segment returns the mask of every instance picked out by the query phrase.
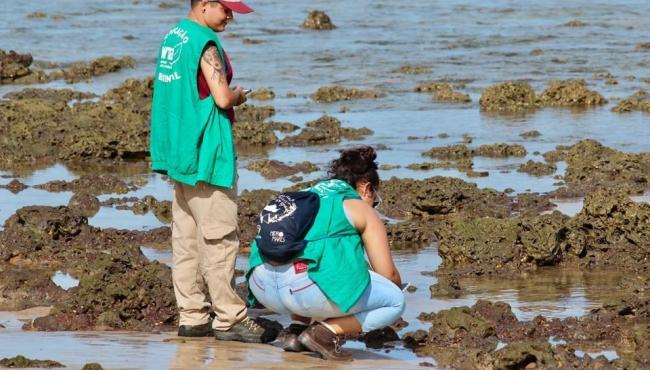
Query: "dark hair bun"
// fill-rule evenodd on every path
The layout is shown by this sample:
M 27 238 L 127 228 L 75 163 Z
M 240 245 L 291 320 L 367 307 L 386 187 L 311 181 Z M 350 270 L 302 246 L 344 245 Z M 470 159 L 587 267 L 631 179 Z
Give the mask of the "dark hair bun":
M 365 180 L 370 181 L 374 187 L 378 185 L 379 180 L 377 172 L 378 165 L 375 161 L 377 157 L 375 150 L 369 146 L 355 148 L 342 151 L 340 158 L 336 159 L 332 161 L 328 173 L 331 178 L 339 179 L 347 181 L 350 185 L 355 186 L 358 181 Z

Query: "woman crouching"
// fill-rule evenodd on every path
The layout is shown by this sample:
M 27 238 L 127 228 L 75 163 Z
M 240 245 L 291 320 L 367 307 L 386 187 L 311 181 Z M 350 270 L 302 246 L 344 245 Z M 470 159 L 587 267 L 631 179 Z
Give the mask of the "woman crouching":
M 292 321 L 284 342 L 284 349 L 290 351 L 312 350 L 326 359 L 339 360 L 352 360 L 352 353 L 341 349 L 342 340 L 391 325 L 400 318 L 405 308 L 400 275 L 391 257 L 385 226 L 374 209 L 380 202 L 378 191 L 379 182 L 375 152 L 370 146 L 343 151 L 340 157 L 332 162 L 328 171 L 329 179 L 320 182 L 302 192 L 291 193 L 277 198 L 263 210 L 260 219 L 260 232 L 252 245 L 248 273 L 249 303 L 254 304 L 256 300 L 272 311 L 291 315 Z M 277 242 L 283 253 L 270 252 L 267 246 Z M 315 199 L 305 200 L 300 196 Z

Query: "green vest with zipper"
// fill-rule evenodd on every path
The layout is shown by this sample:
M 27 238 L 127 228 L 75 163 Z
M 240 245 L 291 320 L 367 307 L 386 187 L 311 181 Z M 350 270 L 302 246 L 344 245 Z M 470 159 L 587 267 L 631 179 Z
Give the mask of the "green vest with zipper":
M 168 175 L 173 179 L 193 187 L 199 180 L 223 188 L 233 188 L 236 178 L 236 151 L 234 143 L 231 123 L 226 112 L 218 107 L 211 96 L 200 100 L 197 84 L 197 77 L 203 52 L 208 44 L 216 44 L 224 66 L 223 49 L 214 31 L 191 20 L 184 19 L 168 32 L 159 48 L 154 87 L 151 117 L 151 129 L 150 148 L 152 167 L 154 171 Z
M 336 180 L 327 180 L 318 183 L 312 187 L 305 190 L 314 192 L 320 196 L 320 207 L 313 224 L 305 238 L 307 245 L 294 259 L 308 261 L 308 275 L 331 301 L 338 305 L 342 312 L 346 312 L 356 303 L 370 282 L 370 276 L 361 237 L 355 227 L 350 222 L 344 212 L 343 203 L 344 199 L 360 199 L 359 195 L 346 181 Z M 255 240 L 251 246 L 249 261 L 249 270 L 245 273 L 250 285 L 250 275 L 254 268 L 267 262 L 260 253 Z M 249 289 L 248 302 L 250 306 L 254 305 L 257 301 Z

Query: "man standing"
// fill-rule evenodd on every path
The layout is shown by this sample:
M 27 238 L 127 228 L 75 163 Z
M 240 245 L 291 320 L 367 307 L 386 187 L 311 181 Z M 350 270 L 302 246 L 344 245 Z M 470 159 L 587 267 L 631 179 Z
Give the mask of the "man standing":
M 216 34 L 223 31 L 233 18 L 233 12 L 248 13 L 253 10 L 238 0 L 191 0 L 191 9 L 188 16 L 172 28 L 166 35 L 159 50 L 155 79 L 151 119 L 151 158 L 153 171 L 169 175 L 174 184 L 172 215 L 173 284 L 180 315 L 178 336 L 214 336 L 218 339 L 251 342 L 267 342 L 274 339 L 274 333 L 266 331 L 248 317 L 244 302 L 234 291 L 233 281 L 235 262 L 239 246 L 237 213 L 236 154 L 232 131 L 234 120 L 233 107 L 246 102 L 245 94 L 241 87 L 231 88 L 232 68 Z M 212 301 L 208 302 L 202 290 L 204 281 Z M 211 310 L 216 314 L 215 320 L 210 319 Z

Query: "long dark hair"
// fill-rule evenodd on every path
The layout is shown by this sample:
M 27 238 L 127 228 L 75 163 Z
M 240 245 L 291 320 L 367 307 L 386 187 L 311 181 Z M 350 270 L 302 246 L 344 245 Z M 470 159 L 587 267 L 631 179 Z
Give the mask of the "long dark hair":
M 342 151 L 340 157 L 331 162 L 328 171 L 328 178 L 343 180 L 349 183 L 352 187 L 356 187 L 359 182 L 364 180 L 369 181 L 374 189 L 378 189 L 379 181 L 379 177 L 377 171 L 378 166 L 375 161 L 377 156 L 375 150 L 369 146 L 364 146 Z

